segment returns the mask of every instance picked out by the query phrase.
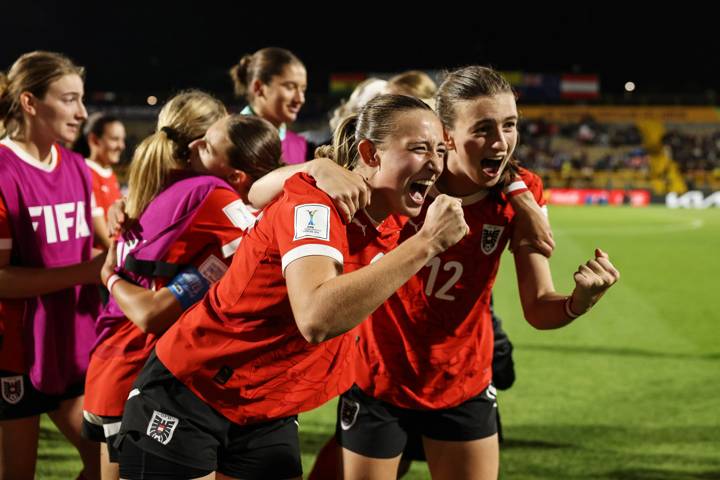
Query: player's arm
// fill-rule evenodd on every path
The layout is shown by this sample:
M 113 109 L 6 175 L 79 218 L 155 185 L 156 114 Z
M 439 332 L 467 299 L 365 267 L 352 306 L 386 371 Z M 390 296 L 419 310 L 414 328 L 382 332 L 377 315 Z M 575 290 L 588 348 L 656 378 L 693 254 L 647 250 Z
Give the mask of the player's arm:
M 546 210 L 539 206 L 533 193 L 528 188 L 524 181 L 518 177 L 506 187 L 505 192 L 516 214 L 515 229 L 519 235 L 514 235 L 510 247 L 512 251 L 521 246 L 530 246 L 546 257 L 550 257 L 555 247 L 552 231 L 547 218 Z
M 103 247 L 106 250 L 110 248 L 111 242 L 106 220 L 105 220 L 104 216 L 93 216 L 92 218 L 94 233 L 94 237 Z
M 92 215 L 93 233 L 96 244 L 102 245 L 103 250 L 107 250 L 110 246 L 111 242 L 108 228 L 103 208 L 97 205 L 97 201 L 94 192 L 91 197 L 91 209 Z
M 514 251 L 515 264 L 521 302 L 526 320 L 537 329 L 553 329 L 562 327 L 588 311 L 620 277 L 618 270 L 611 263 L 607 254 L 597 248 L 594 258 L 579 266 L 578 270 L 574 273 L 575 287 L 570 296 L 556 292 L 553 283 L 548 258 L 528 246 L 521 246 Z
M 98 255 L 92 260 L 64 267 L 50 268 L 42 268 L 20 267 L 10 265 L 11 249 L 0 249 L 0 298 L 25 298 L 43 295 L 81 284 L 91 284 L 101 282 L 99 273 L 104 259 L 104 255 Z
M 236 203 L 239 199 L 237 192 L 219 188 L 213 190 L 205 199 L 193 219 L 192 226 L 203 235 L 195 240 L 195 245 L 203 245 L 203 251 L 195 253 L 194 265 L 203 265 L 213 257 L 220 264 L 212 268 L 189 266 L 180 272 L 163 287 L 156 290 L 146 289 L 127 280 L 116 274 L 117 258 L 117 242 L 113 242 L 102 270 L 102 279 L 125 315 L 145 333 L 160 334 L 170 327 L 185 310 L 202 299 L 212 283 L 218 279 L 228 267 L 212 253 L 219 254 L 219 250 L 227 250 L 227 256 L 233 255 L 227 244 L 233 245 L 243 232 L 238 223 L 242 223 L 235 214 L 243 209 Z M 171 248 L 165 260 L 172 263 L 180 263 L 181 249 L 175 251 Z
M 101 272 L 102 280 L 121 309 L 128 319 L 146 333 L 160 334 L 172 325 L 186 309 L 201 299 L 211 285 L 196 268 L 190 267 L 177 275 L 170 281 L 168 285 L 156 291 L 144 288 L 125 279 L 114 271 L 117 264 L 117 243 L 113 242 L 108 252 L 107 258 Z
M 296 322 L 300 331 L 309 342 L 318 343 L 327 340 L 350 330 L 366 318 L 432 258 L 460 240 L 468 231 L 459 200 L 441 194 L 431 205 L 422 228 L 414 235 L 376 262 L 351 273 L 343 275 L 341 265 L 329 257 L 319 256 L 302 257 L 290 263 L 285 270 L 286 281 L 290 302 Z
M 95 284 L 100 282 L 99 271 L 104 257 L 101 253 L 92 260 L 68 266 L 55 268 L 41 268 L 19 267 L 9 265 L 10 257 L 9 251 L 1 251 L 0 256 L 0 298 L 24 298 L 38 296 L 47 294 L 82 284 Z
M 107 226 L 108 236 L 111 239 L 116 237 L 126 229 L 129 219 L 125 212 L 125 198 L 120 198 L 111 205 L 108 210 L 106 226 Z
M 112 282 L 108 283 L 113 297 L 127 318 L 146 333 L 160 334 L 169 328 L 182 313 L 186 309 L 178 298 L 171 292 L 170 287 L 164 287 L 156 291 L 146 289 L 119 277 L 112 277 Z M 190 306 L 202 297 L 201 294 L 197 299 L 188 298 Z
M 284 182 L 297 173 L 306 173 L 315 179 L 317 187 L 326 193 L 333 201 L 344 220 L 349 221 L 358 209 L 364 208 L 370 201 L 370 189 L 361 176 L 338 165 L 332 160 L 325 158 L 320 158 L 300 164 L 284 166 L 269 173 L 258 180 L 252 186 L 248 195 L 249 200 L 255 208 L 262 208 L 282 193 Z

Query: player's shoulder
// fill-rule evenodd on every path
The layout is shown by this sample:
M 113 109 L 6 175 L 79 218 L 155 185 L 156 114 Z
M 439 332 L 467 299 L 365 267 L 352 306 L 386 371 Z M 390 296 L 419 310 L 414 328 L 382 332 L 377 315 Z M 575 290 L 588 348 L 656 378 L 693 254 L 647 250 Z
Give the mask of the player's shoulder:
M 328 195 L 317 187 L 316 182 L 314 178 L 304 173 L 297 173 L 291 177 L 285 182 L 283 192 L 283 200 L 289 203 L 299 204 L 300 203 L 320 203 L 328 206 L 334 209 L 334 204 Z
M 541 177 L 532 171 L 528 169 L 523 167 L 519 167 L 518 172 L 521 178 L 529 188 L 532 185 L 538 185 L 542 188 L 542 181 Z
M 307 174 L 302 172 L 300 172 L 293 175 L 285 181 L 284 187 L 284 191 L 290 193 L 302 193 L 319 191 L 314 178 Z
M 86 159 L 82 155 L 67 148 L 56 142 L 53 146 L 56 150 L 59 158 L 66 162 L 72 162 L 78 165 L 82 165 L 83 167 L 87 167 Z

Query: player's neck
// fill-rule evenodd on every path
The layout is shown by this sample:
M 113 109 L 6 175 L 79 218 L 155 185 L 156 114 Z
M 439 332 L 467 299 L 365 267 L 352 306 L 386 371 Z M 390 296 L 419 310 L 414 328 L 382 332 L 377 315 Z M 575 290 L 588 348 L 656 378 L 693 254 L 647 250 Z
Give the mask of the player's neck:
M 40 135 L 32 135 L 32 133 L 26 133 L 13 138 L 11 138 L 20 148 L 39 162 L 47 164 L 50 164 L 52 160 L 51 151 L 53 143 L 54 143 L 52 139 L 44 138 Z
M 376 225 L 374 226 L 380 225 L 389 215 L 389 208 L 381 204 L 382 202 L 378 201 L 368 205 L 365 209 L 365 213 L 370 220 Z
M 111 163 L 108 161 L 104 161 L 100 155 L 94 154 L 91 153 L 89 160 L 93 162 L 99 166 L 104 169 L 111 167 Z
M 455 197 L 465 197 L 473 195 L 485 190 L 484 188 L 475 183 L 472 179 L 461 173 L 457 174 L 452 173 L 446 170 L 437 181 L 435 184 L 435 189 L 441 193 Z
M 461 168 L 458 160 L 455 156 L 454 152 L 450 152 L 443 172 L 436 182 L 435 187 L 438 192 L 457 197 L 467 197 L 478 193 L 487 189 L 477 183 Z

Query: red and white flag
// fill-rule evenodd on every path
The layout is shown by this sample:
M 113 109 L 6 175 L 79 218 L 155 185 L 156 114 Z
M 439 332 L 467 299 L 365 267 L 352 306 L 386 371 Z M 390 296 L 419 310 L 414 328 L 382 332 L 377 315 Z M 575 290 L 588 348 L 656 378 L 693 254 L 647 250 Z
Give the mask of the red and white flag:
M 599 95 L 599 76 L 592 74 L 563 74 L 561 78 L 560 90 L 562 98 L 573 99 L 586 99 L 597 98 Z

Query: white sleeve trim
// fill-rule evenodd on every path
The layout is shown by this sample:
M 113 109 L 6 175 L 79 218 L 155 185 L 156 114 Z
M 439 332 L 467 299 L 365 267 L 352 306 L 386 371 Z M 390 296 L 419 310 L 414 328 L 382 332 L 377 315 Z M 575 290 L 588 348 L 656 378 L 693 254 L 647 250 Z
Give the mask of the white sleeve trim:
M 0 250 L 8 250 L 12 249 L 12 238 L 0 238 Z
M 508 194 L 514 191 L 522 189 L 526 189 L 528 188 L 524 181 L 520 180 L 513 182 L 505 188 L 505 193 Z
M 308 256 L 324 256 L 332 258 L 341 265 L 343 265 L 344 261 L 342 253 L 335 248 L 327 245 L 309 244 L 305 244 L 288 251 L 282 258 L 282 268 L 283 278 L 285 275 L 285 270 L 288 265 L 297 259 Z
M 222 249 L 223 258 L 227 258 L 233 255 L 236 251 L 242 239 L 242 235 L 234 240 L 223 245 L 221 251 Z

